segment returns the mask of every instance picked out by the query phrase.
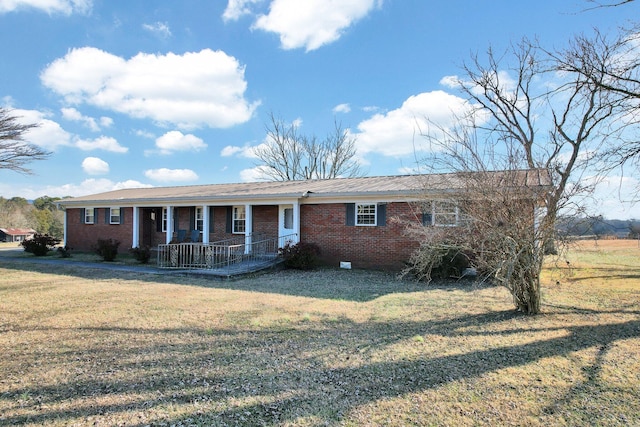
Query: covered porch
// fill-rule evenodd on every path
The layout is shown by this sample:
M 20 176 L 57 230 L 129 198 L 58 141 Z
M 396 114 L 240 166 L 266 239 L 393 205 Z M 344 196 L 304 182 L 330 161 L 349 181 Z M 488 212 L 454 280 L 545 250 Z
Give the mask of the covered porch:
M 297 234 L 291 234 L 275 238 L 271 238 L 258 235 L 252 235 L 250 244 L 238 238 L 210 243 L 192 242 L 162 244 L 157 246 L 157 267 L 165 269 L 192 270 L 207 270 L 216 275 L 228 276 L 256 271 L 275 265 L 279 260 L 279 249 L 289 243 L 297 241 Z
M 298 243 L 300 234 L 300 208 L 298 200 L 272 204 L 251 203 L 230 205 L 173 206 L 151 207 L 134 207 L 133 218 L 133 238 L 132 247 L 148 247 L 157 252 L 157 266 L 164 269 L 212 270 L 255 270 L 267 267 L 275 263 L 278 257 L 278 249 L 289 243 Z

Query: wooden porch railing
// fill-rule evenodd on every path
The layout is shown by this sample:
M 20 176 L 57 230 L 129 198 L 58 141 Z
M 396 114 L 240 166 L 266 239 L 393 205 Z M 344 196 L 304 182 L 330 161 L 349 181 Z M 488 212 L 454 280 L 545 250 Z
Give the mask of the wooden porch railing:
M 282 247 L 288 242 L 295 241 L 297 234 L 292 234 L 276 238 L 260 238 L 248 245 L 244 243 L 239 243 L 237 238 L 205 244 L 201 243 L 187 243 L 163 244 L 158 246 L 157 264 L 159 268 L 174 269 L 227 269 L 245 266 L 249 271 L 253 268 L 257 269 L 262 265 L 275 262 L 278 256 L 278 249 Z

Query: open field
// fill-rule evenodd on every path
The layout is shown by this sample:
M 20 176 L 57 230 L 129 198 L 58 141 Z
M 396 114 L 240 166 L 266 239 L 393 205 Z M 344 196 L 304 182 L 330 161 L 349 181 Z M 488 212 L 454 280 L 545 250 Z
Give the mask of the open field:
M 163 276 L 0 260 L 0 425 L 193 426 L 224 425 L 269 426 L 376 425 L 461 426 L 640 426 L 640 250 L 636 240 L 623 247 L 620 241 L 600 241 L 597 246 L 583 241 L 559 259 L 550 259 L 543 275 L 543 314 L 529 318 L 514 313 L 509 295 L 503 288 L 475 287 L 469 282 L 429 285 L 396 280 L 392 274 L 354 270 L 280 271 L 234 281 L 180 276 Z

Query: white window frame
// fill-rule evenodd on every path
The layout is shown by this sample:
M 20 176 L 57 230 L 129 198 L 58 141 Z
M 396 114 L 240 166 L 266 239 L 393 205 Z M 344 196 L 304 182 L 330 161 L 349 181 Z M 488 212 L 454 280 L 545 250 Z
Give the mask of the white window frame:
M 168 226 L 167 224 L 168 216 L 167 208 L 163 206 L 162 211 L 162 232 L 167 232 Z
M 113 207 L 109 208 L 109 223 L 112 224 L 120 224 L 121 222 L 121 208 L 119 207 Z M 114 211 L 117 211 L 117 217 L 115 214 L 114 216 Z M 117 221 L 114 221 L 114 218 L 117 218 Z
M 460 210 L 458 205 L 456 202 L 449 200 L 434 200 L 430 202 L 431 225 L 439 227 L 454 227 L 460 225 Z M 442 217 L 453 219 L 453 221 L 442 221 Z M 444 207 L 449 208 L 453 208 L 448 210 Z
M 377 212 L 378 208 L 377 203 L 355 203 L 355 226 L 377 226 Z M 369 219 L 367 221 L 363 221 L 365 217 Z M 373 207 L 373 212 L 370 211 L 371 207 Z M 372 218 L 373 222 L 370 222 L 372 214 Z M 365 208 L 368 211 L 364 211 Z
M 294 216 L 293 208 L 289 208 L 284 208 L 283 211 L 283 228 L 287 230 L 293 230 Z
M 202 233 L 204 229 L 204 210 L 202 206 L 197 206 L 195 209 L 195 216 L 194 220 L 195 224 L 195 229 L 201 232 Z
M 85 208 L 84 217 L 84 224 L 94 224 L 95 222 L 95 208 Z
M 232 216 L 232 234 L 246 234 L 246 207 L 243 205 L 236 205 L 238 206 L 233 206 L 232 211 L 233 215 Z

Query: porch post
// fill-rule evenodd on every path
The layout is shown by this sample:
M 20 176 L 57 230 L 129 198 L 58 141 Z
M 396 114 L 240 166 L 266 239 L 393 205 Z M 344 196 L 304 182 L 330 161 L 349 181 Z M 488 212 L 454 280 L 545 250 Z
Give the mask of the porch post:
M 132 234 L 132 248 L 138 248 L 139 246 L 139 227 L 140 229 L 139 222 L 139 208 L 135 206 L 133 206 L 133 215 Z
M 204 205 L 202 206 L 203 212 L 203 220 L 202 243 L 204 244 L 208 244 L 209 242 L 209 237 L 210 229 L 209 231 L 210 215 L 210 211 L 209 206 Z
M 166 235 L 166 244 L 168 244 L 172 241 L 173 228 L 172 224 L 173 220 L 173 210 L 172 206 L 167 206 L 165 207 L 167 214 Z
M 68 212 L 66 207 L 64 208 L 63 225 L 63 247 L 66 247 L 67 245 L 67 240 L 68 232 L 67 228 L 68 228 L 67 224 L 67 220 Z
M 252 228 L 253 230 L 252 221 L 252 205 L 246 203 L 245 208 L 245 252 L 246 254 L 250 253 L 252 240 Z
M 300 241 L 300 231 L 301 227 L 300 214 L 300 207 L 299 200 L 295 200 L 293 204 L 293 230 L 296 235 L 293 239 L 295 243 L 299 243 Z

